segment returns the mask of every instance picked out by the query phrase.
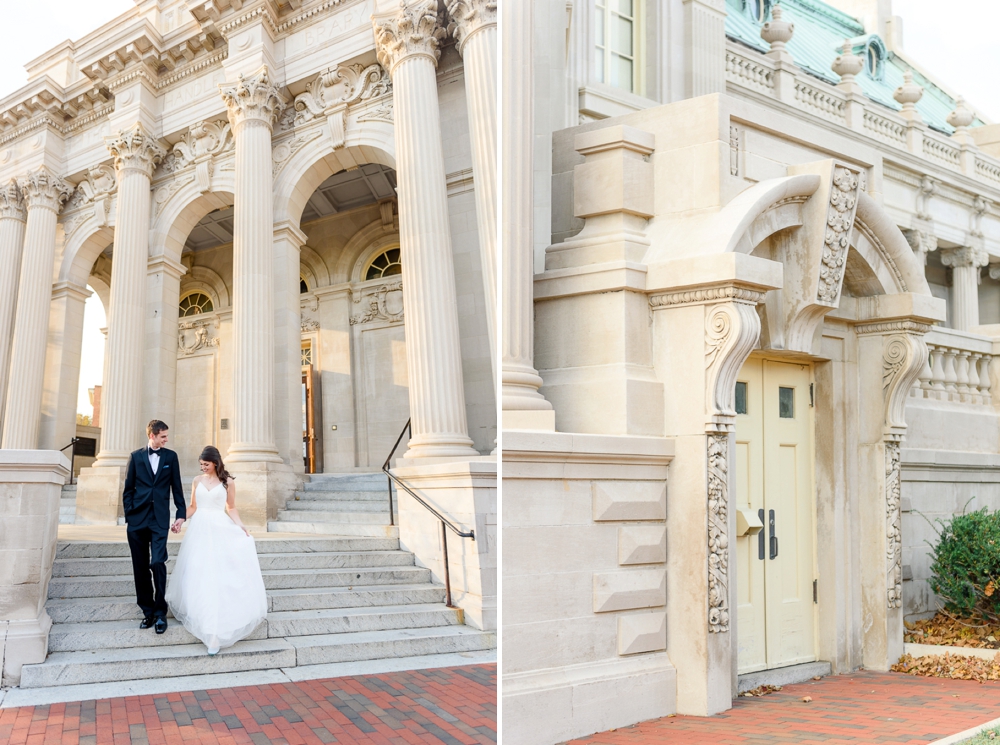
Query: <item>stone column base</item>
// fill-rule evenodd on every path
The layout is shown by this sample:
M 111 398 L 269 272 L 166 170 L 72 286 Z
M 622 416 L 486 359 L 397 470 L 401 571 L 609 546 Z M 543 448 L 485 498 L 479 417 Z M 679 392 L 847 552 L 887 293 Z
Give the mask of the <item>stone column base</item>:
M 288 465 L 282 463 L 266 462 L 236 462 L 226 465 L 227 470 L 235 477 L 236 489 L 236 508 L 244 525 L 251 530 L 267 530 L 267 521 L 276 519 L 277 511 L 284 508 L 288 500 L 300 486 L 301 480 Z
M 493 630 L 497 628 L 497 465 L 496 458 L 481 457 L 474 460 L 413 464 L 427 459 L 410 459 L 405 466 L 394 468 L 393 472 L 430 505 L 464 531 L 474 530 L 475 540 L 460 537 L 448 530 L 448 560 L 453 604 L 463 610 L 466 623 L 478 629 Z M 444 583 L 441 521 L 403 490 L 397 490 L 398 500 L 400 546 L 415 554 L 417 564 L 430 569 L 435 582 Z
M 122 497 L 127 467 L 111 466 L 85 468 L 81 469 L 76 492 L 76 524 L 89 525 L 116 525 L 119 518 L 124 515 Z
M 0 686 L 11 687 L 19 685 L 22 665 L 42 663 L 46 659 L 48 636 L 52 621 L 44 609 L 38 619 L 0 621 L 0 662 L 2 662 L 2 677 L 0 677 Z

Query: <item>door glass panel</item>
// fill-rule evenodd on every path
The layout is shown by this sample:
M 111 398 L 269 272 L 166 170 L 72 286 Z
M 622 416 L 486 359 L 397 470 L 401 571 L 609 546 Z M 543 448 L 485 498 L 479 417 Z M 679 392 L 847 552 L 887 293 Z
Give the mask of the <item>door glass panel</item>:
M 737 382 L 735 390 L 735 410 L 738 415 L 745 415 L 748 413 L 747 406 L 747 382 Z
M 794 388 L 784 387 L 779 387 L 779 418 L 794 419 L 795 415 L 794 410 Z

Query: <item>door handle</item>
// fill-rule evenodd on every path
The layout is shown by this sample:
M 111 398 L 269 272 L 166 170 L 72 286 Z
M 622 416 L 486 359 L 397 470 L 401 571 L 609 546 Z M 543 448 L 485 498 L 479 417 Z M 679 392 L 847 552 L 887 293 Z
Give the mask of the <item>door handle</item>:
M 765 560 L 765 543 L 766 537 L 765 532 L 763 529 L 758 532 L 758 560 Z M 763 525 L 765 518 L 765 512 L 762 508 L 758 510 L 758 517 Z
M 778 539 L 775 533 L 775 512 L 773 509 L 768 511 L 769 538 L 769 558 L 772 560 L 778 556 Z

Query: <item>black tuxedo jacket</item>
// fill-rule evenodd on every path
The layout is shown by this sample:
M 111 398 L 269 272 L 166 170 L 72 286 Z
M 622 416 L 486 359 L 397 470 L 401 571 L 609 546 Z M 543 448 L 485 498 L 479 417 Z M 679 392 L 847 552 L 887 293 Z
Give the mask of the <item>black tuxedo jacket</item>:
M 160 460 L 156 474 L 152 472 L 146 446 L 133 452 L 129 460 L 123 494 L 124 513 L 129 529 L 148 528 L 165 532 L 169 529 L 170 521 L 169 499 L 171 490 L 176 506 L 176 517 L 186 519 L 186 506 L 177 456 L 174 451 L 164 448 L 159 449 Z

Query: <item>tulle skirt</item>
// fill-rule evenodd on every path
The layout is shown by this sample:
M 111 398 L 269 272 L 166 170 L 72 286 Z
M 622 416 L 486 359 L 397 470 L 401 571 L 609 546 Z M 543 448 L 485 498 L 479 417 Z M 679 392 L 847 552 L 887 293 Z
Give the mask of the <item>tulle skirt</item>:
M 223 510 L 199 508 L 188 522 L 175 566 L 169 577 L 165 598 L 174 616 L 192 634 L 203 642 L 211 652 L 232 645 L 252 632 L 267 615 L 267 600 L 254 540 L 247 536 Z

